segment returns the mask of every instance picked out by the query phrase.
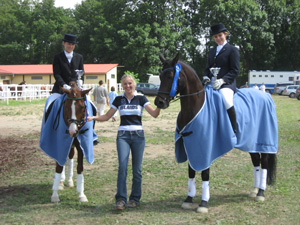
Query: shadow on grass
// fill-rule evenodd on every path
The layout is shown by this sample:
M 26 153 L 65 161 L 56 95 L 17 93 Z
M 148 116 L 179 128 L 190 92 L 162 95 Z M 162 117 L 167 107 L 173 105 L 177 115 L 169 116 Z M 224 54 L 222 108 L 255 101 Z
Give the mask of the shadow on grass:
M 141 199 L 141 205 L 135 209 L 127 208 L 121 212 L 115 209 L 113 196 L 108 200 L 103 197 L 105 193 L 101 196 L 87 196 L 90 202 L 84 203 L 80 203 L 78 200 L 78 195 L 75 188 L 68 188 L 65 190 L 59 192 L 61 201 L 58 203 L 51 203 L 52 188 L 48 184 L 24 184 L 26 185 L 4 186 L 0 187 L 0 214 L 15 212 L 23 213 L 38 209 L 41 210 L 45 209 L 47 210 L 54 211 L 63 209 L 67 212 L 69 211 L 76 212 L 76 216 L 83 216 L 94 217 L 114 215 L 124 213 L 129 214 L 138 212 L 139 213 L 160 212 L 164 213 L 175 212 L 181 213 L 190 211 L 181 209 L 181 205 L 186 197 L 182 195 L 180 196 L 166 197 L 160 200 L 149 201 Z M 237 203 L 238 204 L 247 201 L 253 201 L 245 194 L 237 194 L 233 195 L 216 195 L 212 196 L 209 202 L 209 207 L 211 208 L 219 206 Z M 201 197 L 197 197 L 194 200 L 195 205 L 201 203 Z

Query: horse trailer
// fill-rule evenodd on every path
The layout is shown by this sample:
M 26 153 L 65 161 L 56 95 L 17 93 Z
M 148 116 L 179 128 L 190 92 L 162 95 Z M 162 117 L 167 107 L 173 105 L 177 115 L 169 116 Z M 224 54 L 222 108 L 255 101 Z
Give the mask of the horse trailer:
M 300 71 L 268 71 L 270 70 L 264 71 L 250 70 L 248 76 L 248 84 L 250 88 L 254 86 L 255 82 L 259 88 L 263 82 L 264 83 L 266 87 L 266 92 L 270 93 L 271 95 L 274 91 L 274 88 L 277 83 L 289 83 L 293 84 L 294 83 L 294 79 L 296 76 L 300 76 Z

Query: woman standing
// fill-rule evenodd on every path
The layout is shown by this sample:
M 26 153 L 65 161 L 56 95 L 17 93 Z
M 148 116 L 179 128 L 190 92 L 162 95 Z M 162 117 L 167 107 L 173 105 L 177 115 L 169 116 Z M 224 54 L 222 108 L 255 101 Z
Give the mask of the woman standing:
M 148 100 L 144 95 L 137 94 L 135 93 L 136 83 L 131 75 L 124 75 L 121 79 L 122 86 L 125 92 L 123 94 L 116 97 L 107 113 L 101 116 L 88 117 L 88 121 L 94 120 L 101 121 L 107 121 L 112 117 L 117 110 L 119 110 L 121 120 L 117 136 L 117 146 L 119 166 L 118 171 L 117 188 L 117 192 L 115 196 L 116 202 L 116 209 L 121 210 L 125 209 L 126 205 L 133 208 L 139 205 L 142 192 L 141 190 L 142 182 L 142 162 L 145 144 L 144 131 L 142 125 L 142 113 L 144 108 L 152 117 L 156 118 L 160 112 L 160 108 L 153 109 Z M 128 161 L 131 149 L 132 157 L 132 168 L 133 178 L 132 189 L 129 198 L 129 202 L 127 205 L 127 191 L 126 182 L 128 166 Z
M 220 69 L 219 73 L 216 79 L 213 84 L 213 88 L 220 91 L 223 96 L 225 106 L 227 110 L 234 132 L 236 133 L 237 129 L 236 120 L 236 115 L 235 110 L 233 104 L 233 96 L 236 91 L 236 78 L 238 75 L 240 68 L 240 57 L 238 49 L 227 42 L 228 31 L 223 24 L 216 24 L 218 25 L 211 26 L 210 33 L 217 45 L 216 47 L 212 48 L 209 52 L 207 63 L 204 73 L 204 83 L 209 82 L 213 75 L 210 71 L 210 68 L 215 67 L 219 67 Z

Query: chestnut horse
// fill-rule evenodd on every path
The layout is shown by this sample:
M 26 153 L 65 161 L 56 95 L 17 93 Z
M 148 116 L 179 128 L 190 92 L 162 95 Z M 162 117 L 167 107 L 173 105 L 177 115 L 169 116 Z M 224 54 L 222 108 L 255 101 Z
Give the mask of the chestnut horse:
M 58 98 L 48 106 L 46 101 L 45 115 L 43 120 L 40 143 L 41 149 L 48 155 L 56 160 L 56 171 L 53 184 L 53 193 L 51 197 L 51 202 L 58 202 L 60 201 L 58 193 L 59 190 L 63 189 L 61 182 L 64 175 L 64 166 L 67 161 L 67 155 L 69 159 L 67 186 L 73 186 L 73 182 L 72 178 L 73 172 L 73 167 L 74 145 L 76 148 L 78 153 L 77 164 L 77 191 L 79 194 L 79 202 L 87 202 L 88 200 L 84 193 L 83 161 L 84 155 L 91 164 L 93 161 L 93 137 L 88 135 L 94 134 L 92 123 L 86 122 L 87 120 L 88 113 L 92 113 L 91 110 L 90 102 L 86 100 L 86 94 L 92 89 L 82 90 L 76 85 L 76 82 L 70 82 L 71 89 L 67 90 L 68 89 L 61 88 L 65 94 Z M 61 119 L 61 114 L 64 119 Z
M 19 86 L 22 85 L 27 85 L 26 81 L 23 81 L 17 85 L 19 85 L 17 88 L 17 92 L 14 90 L 16 90 L 14 86 L 13 85 L 10 89 L 11 93 L 12 96 L 16 96 L 16 92 L 17 94 L 17 96 L 21 96 L 22 95 L 23 87 Z
M 215 157 L 215 158 L 202 166 L 202 158 L 209 158 L 215 154 L 216 148 L 211 149 L 212 153 L 207 153 L 208 151 L 205 146 L 213 146 L 215 145 L 207 142 L 218 142 L 221 149 L 228 141 L 221 138 L 217 139 L 214 137 L 217 132 L 215 128 L 217 123 L 227 116 L 226 109 L 222 102 L 221 109 L 224 115 L 216 115 L 217 119 L 212 118 L 211 114 L 219 112 L 212 110 L 207 113 L 209 119 L 201 117 L 204 113 L 203 106 L 212 105 L 215 103 L 209 102 L 208 93 L 208 87 L 203 87 L 202 83 L 194 70 L 187 64 L 179 60 L 179 54 L 172 59 L 167 60 L 160 54 L 160 59 L 163 64 L 162 71 L 160 75 L 161 84 L 154 104 L 159 108 L 164 109 L 168 108 L 170 101 L 175 98 L 180 99 L 181 107 L 177 120 L 177 127 L 175 135 L 179 136 L 175 143 L 175 151 L 177 162 L 183 162 L 188 160 L 188 173 L 189 177 L 188 186 L 188 195 L 182 205 L 184 209 L 193 209 L 193 199 L 196 193 L 195 177 L 196 173 L 194 168 L 198 168 L 197 171 L 201 171 L 202 185 L 202 200 L 196 212 L 208 213 L 208 202 L 210 197 L 209 186 L 209 167 L 213 161 L 235 147 L 235 143 L 241 135 L 237 132 L 236 137 L 230 124 L 229 118 L 226 118 L 230 131 L 232 138 L 233 146 Z M 254 187 L 250 194 L 250 197 L 256 197 L 256 200 L 261 201 L 265 200 L 264 191 L 266 188 L 266 183 L 273 184 L 276 172 L 276 157 L 278 138 L 277 118 L 273 119 L 275 110 L 273 102 L 270 96 L 263 96 L 262 105 L 271 105 L 272 116 L 265 115 L 271 117 L 271 123 L 276 128 L 271 133 L 270 138 L 273 145 L 265 145 L 264 148 L 272 148 L 271 154 L 261 151 L 239 148 L 242 150 L 250 153 L 254 169 Z M 204 120 L 210 120 L 210 127 L 213 127 L 212 131 L 208 133 L 208 127 L 198 125 L 194 127 L 197 131 L 193 131 L 185 132 L 186 128 L 195 122 L 196 117 L 205 122 Z M 201 137 L 197 136 L 195 138 L 200 140 L 200 143 L 189 138 L 196 135 L 199 130 L 203 130 Z M 193 141 L 197 143 L 192 150 L 187 149 L 187 146 L 194 145 Z M 182 149 L 178 150 L 178 143 L 185 145 Z M 211 92 L 219 94 L 210 87 Z M 257 124 L 258 129 L 263 125 Z M 251 89 L 247 90 L 251 95 Z M 257 139 L 253 141 L 260 143 Z M 188 151 L 193 151 L 198 153 L 192 153 Z M 265 102 L 267 98 L 268 103 Z M 227 137 L 225 133 L 222 134 Z

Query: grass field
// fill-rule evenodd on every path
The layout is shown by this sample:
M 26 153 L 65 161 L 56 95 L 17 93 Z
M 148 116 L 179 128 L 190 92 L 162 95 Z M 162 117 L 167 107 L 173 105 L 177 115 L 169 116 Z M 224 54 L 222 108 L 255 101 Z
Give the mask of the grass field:
M 152 122 L 152 118 L 145 112 L 143 117 L 147 142 L 145 155 L 143 163 L 143 193 L 140 207 L 117 212 L 114 207 L 114 197 L 116 189 L 117 171 L 117 160 L 116 151 L 114 147 L 117 124 L 111 125 L 110 121 L 95 131 L 100 134 L 100 146 L 95 154 L 95 164 L 89 165 L 85 162 L 85 193 L 90 201 L 86 203 L 78 203 L 75 188 L 68 188 L 59 192 L 61 202 L 54 204 L 50 202 L 52 184 L 54 172 L 54 162 L 38 148 L 39 137 L 37 133 L 29 133 L 17 138 L 22 139 L 32 139 L 34 143 L 32 166 L 28 164 L 21 168 L 6 168 L 0 175 L 0 224 L 225 224 L 300 224 L 300 101 L 286 97 L 274 95 L 277 112 L 279 131 L 279 147 L 277 157 L 277 179 L 274 186 L 268 186 L 265 192 L 266 200 L 262 203 L 249 198 L 248 194 L 252 187 L 253 179 L 253 169 L 249 154 L 234 149 L 211 165 L 210 184 L 210 191 L 211 195 L 209 213 L 201 214 L 180 208 L 182 202 L 185 198 L 187 193 L 187 163 L 178 164 L 175 159 L 174 148 L 174 132 L 176 117 L 179 110 L 179 101 L 174 103 L 167 109 L 161 112 L 161 116 Z M 29 104 L 20 102 L 8 106 L 0 102 L 0 117 L 11 117 L 15 118 L 29 114 L 36 113 L 36 118 L 40 121 L 45 101 L 40 101 Z M 200 173 L 196 174 L 198 194 L 195 198 L 195 202 L 201 203 L 201 180 Z M 128 178 L 128 192 L 131 184 L 131 169 L 129 165 Z M 0 147 L 0 151 L 11 151 L 14 149 L 4 149 Z M 154 98 L 149 96 L 149 101 L 153 102 Z M 0 133 L 0 138 L 5 134 Z

